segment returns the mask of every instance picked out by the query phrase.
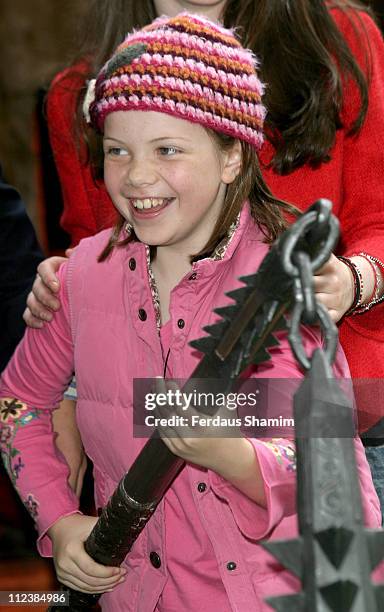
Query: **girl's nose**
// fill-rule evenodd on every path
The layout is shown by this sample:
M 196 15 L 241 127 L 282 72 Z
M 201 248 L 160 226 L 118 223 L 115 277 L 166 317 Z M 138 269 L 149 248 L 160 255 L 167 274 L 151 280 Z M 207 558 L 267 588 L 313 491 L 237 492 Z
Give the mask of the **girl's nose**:
M 139 186 L 148 185 L 152 185 L 156 180 L 156 173 L 155 169 L 150 161 L 145 160 L 131 160 L 127 169 L 125 178 L 126 182 L 135 187 Z

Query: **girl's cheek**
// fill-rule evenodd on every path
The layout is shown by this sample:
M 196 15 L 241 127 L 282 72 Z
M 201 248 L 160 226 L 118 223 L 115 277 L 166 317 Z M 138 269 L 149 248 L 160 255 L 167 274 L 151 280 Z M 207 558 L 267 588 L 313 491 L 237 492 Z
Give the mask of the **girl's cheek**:
M 104 164 L 104 180 L 105 186 L 109 194 L 112 196 L 116 193 L 119 183 L 119 176 L 115 169 L 109 164 Z

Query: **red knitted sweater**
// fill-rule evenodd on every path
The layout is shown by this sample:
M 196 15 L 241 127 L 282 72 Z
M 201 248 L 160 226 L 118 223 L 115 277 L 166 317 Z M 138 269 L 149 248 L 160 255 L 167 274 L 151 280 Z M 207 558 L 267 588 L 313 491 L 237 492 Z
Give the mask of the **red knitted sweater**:
M 274 194 L 280 198 L 294 203 L 303 210 L 320 197 L 328 198 L 334 202 L 334 212 L 340 221 L 342 234 L 338 250 L 339 254 L 350 255 L 363 251 L 384 260 L 384 45 L 380 31 L 366 13 L 360 13 L 360 19 L 354 19 L 355 28 L 343 12 L 337 9 L 332 13 L 361 67 L 365 69 L 366 37 L 361 31 L 362 21 L 370 42 L 372 69 L 369 92 L 369 107 L 364 126 L 357 136 L 351 137 L 346 134 L 359 108 L 359 96 L 355 84 L 347 83 L 343 116 L 344 128 L 337 132 L 336 142 L 331 152 L 331 160 L 315 170 L 306 165 L 286 176 L 280 176 L 266 167 L 273 154 L 272 146 L 266 142 L 260 156 L 264 178 Z M 74 245 L 81 239 L 112 225 L 116 216 L 113 205 L 103 185 L 95 186 L 89 167 L 80 161 L 85 152 L 80 152 L 73 134 L 73 122 L 79 90 L 84 86 L 85 63 L 66 70 L 54 79 L 48 95 L 47 110 L 50 138 L 62 186 L 64 205 L 62 225 L 71 236 Z M 384 305 L 383 302 L 364 314 L 346 317 L 340 324 L 340 338 L 348 359 L 353 378 L 382 378 L 383 382 L 359 386 L 357 394 L 360 413 L 360 428 L 364 430 L 384 415 Z

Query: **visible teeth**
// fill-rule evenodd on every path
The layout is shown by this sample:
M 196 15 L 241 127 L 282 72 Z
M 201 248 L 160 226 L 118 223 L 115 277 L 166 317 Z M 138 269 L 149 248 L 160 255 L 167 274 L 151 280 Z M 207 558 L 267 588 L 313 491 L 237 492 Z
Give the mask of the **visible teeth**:
M 131 201 L 134 207 L 141 210 L 144 209 L 148 209 L 157 207 L 162 205 L 168 202 L 170 198 L 146 198 L 144 199 L 131 199 Z

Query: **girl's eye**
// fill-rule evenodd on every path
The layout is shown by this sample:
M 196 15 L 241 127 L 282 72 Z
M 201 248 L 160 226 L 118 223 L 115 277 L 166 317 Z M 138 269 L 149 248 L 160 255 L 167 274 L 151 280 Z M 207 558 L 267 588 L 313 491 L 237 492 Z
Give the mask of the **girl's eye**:
M 105 154 L 112 157 L 119 157 L 127 155 L 127 151 L 125 149 L 118 147 L 107 147 Z
M 175 147 L 171 146 L 165 146 L 159 148 L 159 152 L 161 156 L 173 156 L 181 151 Z

